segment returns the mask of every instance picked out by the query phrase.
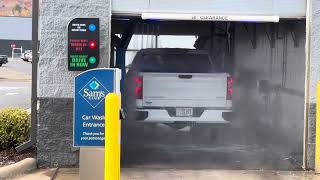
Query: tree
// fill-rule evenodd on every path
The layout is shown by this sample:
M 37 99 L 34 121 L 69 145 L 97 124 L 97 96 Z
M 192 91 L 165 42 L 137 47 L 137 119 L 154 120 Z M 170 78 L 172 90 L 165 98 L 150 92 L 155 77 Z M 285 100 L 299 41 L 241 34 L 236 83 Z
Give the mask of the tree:
M 22 8 L 19 4 L 17 4 L 13 7 L 12 11 L 14 15 L 16 11 L 20 13 L 18 14 L 21 14 Z

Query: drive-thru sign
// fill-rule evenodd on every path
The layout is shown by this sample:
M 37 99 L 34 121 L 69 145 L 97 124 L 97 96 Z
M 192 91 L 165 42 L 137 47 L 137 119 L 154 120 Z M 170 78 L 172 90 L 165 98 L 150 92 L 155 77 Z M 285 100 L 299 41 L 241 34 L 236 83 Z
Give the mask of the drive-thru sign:
M 73 141 L 75 147 L 103 147 L 104 143 L 105 113 L 105 105 L 104 101 L 106 96 L 110 93 L 120 93 L 119 89 L 121 76 L 121 71 L 117 69 L 95 69 L 86 71 L 82 73 L 75 77 L 74 96 L 74 126 Z

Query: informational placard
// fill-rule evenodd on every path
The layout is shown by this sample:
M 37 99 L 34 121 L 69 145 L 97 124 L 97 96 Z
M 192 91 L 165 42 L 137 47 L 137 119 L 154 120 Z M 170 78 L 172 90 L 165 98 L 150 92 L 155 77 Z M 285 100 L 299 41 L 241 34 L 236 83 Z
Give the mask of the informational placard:
M 83 71 L 98 67 L 99 62 L 99 38 L 100 34 L 99 29 L 99 18 L 76 18 L 71 21 L 68 26 L 68 71 Z
M 100 68 L 86 71 L 82 73 L 75 77 L 74 96 L 74 118 L 73 143 L 75 147 L 103 147 L 105 138 L 104 132 L 105 122 L 105 104 L 104 100 L 108 93 L 114 92 L 116 93 L 120 93 L 120 88 L 121 71 L 118 69 L 112 69 Z

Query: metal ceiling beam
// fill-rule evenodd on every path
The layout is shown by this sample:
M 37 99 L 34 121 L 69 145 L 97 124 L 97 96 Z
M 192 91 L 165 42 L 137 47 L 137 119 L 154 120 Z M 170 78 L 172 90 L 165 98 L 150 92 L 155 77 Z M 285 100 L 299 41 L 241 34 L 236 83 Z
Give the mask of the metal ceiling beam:
M 124 81 L 126 73 L 125 61 L 126 59 L 126 52 L 129 44 L 132 38 L 134 32 L 135 26 L 136 25 L 134 21 L 128 21 L 125 28 L 124 32 L 122 34 L 121 39 L 118 39 L 119 43 L 116 47 L 116 67 L 120 68 L 122 73 L 121 84 L 120 89 L 123 94 L 124 82 Z

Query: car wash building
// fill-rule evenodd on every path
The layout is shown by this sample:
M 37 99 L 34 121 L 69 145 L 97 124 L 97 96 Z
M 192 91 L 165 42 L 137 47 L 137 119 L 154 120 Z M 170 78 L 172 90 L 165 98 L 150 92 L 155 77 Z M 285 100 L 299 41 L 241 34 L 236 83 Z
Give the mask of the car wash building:
M 68 36 L 67 28 L 70 21 L 75 18 L 99 18 L 100 24 L 100 62 L 98 67 L 114 67 L 122 69 L 122 77 L 126 79 L 126 72 L 130 71 L 132 60 L 141 49 L 152 48 L 194 49 L 205 51 L 214 63 L 234 77 L 232 104 L 233 118 L 228 125 L 209 124 L 189 123 L 177 126 L 167 123 L 145 123 L 139 117 L 123 119 L 122 166 L 134 167 L 139 165 L 157 167 L 185 168 L 266 169 L 314 169 L 315 163 L 316 84 L 319 79 L 320 64 L 318 60 L 320 55 L 318 42 L 320 37 L 318 29 L 320 4 L 314 0 L 258 0 L 254 1 L 242 0 L 202 0 L 198 1 L 162 0 L 74 0 L 67 1 L 56 0 L 43 0 L 40 8 L 39 41 L 40 56 L 38 64 L 38 95 L 37 158 L 40 166 L 49 167 L 79 166 L 79 149 L 74 147 L 72 141 L 73 117 L 74 77 L 82 71 L 68 71 Z M 164 111 L 174 118 L 177 107 L 164 107 Z M 201 105 L 192 108 L 195 114 L 201 115 Z M 128 90 L 122 87 L 122 95 Z M 191 133 L 193 128 L 197 129 L 195 133 Z

